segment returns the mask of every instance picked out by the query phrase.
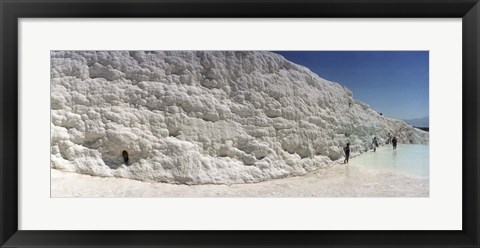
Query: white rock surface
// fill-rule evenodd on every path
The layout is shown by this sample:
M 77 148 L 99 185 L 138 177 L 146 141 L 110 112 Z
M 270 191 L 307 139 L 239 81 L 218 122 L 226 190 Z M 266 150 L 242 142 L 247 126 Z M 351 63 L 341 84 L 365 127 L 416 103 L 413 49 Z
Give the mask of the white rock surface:
M 113 176 L 149 181 L 189 184 L 220 184 L 247 183 L 300 175 L 329 165 L 343 157 L 342 147 L 350 141 L 353 157 L 370 149 L 373 137 L 377 136 L 380 142 L 385 140 L 388 132 L 398 136 L 399 142 L 428 144 L 428 133 L 414 128 L 402 121 L 385 118 L 365 104 L 352 98 L 352 92 L 342 85 L 324 80 L 306 68 L 288 61 L 281 56 L 270 52 L 158 51 L 53 51 L 51 55 L 51 168 L 97 176 Z M 125 163 L 122 156 L 124 149 L 129 155 L 129 162 Z

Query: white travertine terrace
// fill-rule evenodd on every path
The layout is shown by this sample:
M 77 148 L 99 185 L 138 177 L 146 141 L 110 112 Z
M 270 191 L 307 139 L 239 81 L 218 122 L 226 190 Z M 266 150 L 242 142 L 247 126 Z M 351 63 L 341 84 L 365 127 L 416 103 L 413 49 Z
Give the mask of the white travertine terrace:
M 297 65 L 277 54 L 268 52 L 217 51 L 51 51 L 51 168 L 90 175 L 122 177 L 140 180 L 185 184 L 224 184 L 257 182 L 291 176 L 303 175 L 310 171 L 329 166 L 343 157 L 342 147 L 350 141 L 353 157 L 371 148 L 372 138 L 377 136 L 381 144 L 391 132 L 403 143 L 428 144 L 428 134 L 401 121 L 385 118 L 365 104 L 353 98 L 350 90 L 340 84 L 324 80 L 303 66 Z M 121 153 L 125 150 L 129 155 L 129 162 L 125 163 Z

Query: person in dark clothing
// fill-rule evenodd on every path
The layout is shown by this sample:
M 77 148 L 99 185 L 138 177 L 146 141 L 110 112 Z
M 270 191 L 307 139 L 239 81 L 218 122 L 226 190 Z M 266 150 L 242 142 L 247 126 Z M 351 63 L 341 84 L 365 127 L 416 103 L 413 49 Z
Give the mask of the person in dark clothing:
M 392 141 L 393 149 L 396 149 L 397 147 L 397 141 L 396 137 L 393 137 Z
M 343 149 L 345 153 L 345 158 L 344 163 L 348 163 L 349 158 L 350 154 L 350 143 L 348 143 L 347 142 L 346 147 L 343 148 Z
M 373 148 L 374 146 L 373 150 L 375 153 L 377 146 L 378 148 L 378 141 L 376 137 L 374 137 L 372 142 Z
M 123 149 L 122 156 L 124 160 L 125 164 L 128 164 L 129 158 L 128 153 L 125 149 L 124 151 Z

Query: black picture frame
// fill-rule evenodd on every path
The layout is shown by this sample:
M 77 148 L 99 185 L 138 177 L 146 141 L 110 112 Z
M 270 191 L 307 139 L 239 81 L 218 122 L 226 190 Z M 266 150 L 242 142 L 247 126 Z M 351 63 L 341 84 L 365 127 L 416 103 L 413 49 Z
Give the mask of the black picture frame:
M 0 50 L 1 57 L 0 112 L 0 243 L 1 247 L 480 247 L 479 226 L 479 176 L 478 145 L 479 115 L 478 111 L 480 54 L 480 5 L 478 0 L 299 0 L 222 0 L 144 0 L 140 1 L 130 0 L 109 1 L 105 0 L 0 0 L 1 29 Z M 231 17 L 254 18 L 292 17 L 325 18 L 333 17 L 406 18 L 412 17 L 427 18 L 462 18 L 462 53 L 463 59 L 462 104 L 463 124 L 462 129 L 463 149 L 462 153 L 463 179 L 462 185 L 463 227 L 461 231 L 284 231 L 85 231 L 28 231 L 18 230 L 18 40 L 18 18 L 60 18 L 137 18 L 170 17 L 182 18 L 197 17 Z

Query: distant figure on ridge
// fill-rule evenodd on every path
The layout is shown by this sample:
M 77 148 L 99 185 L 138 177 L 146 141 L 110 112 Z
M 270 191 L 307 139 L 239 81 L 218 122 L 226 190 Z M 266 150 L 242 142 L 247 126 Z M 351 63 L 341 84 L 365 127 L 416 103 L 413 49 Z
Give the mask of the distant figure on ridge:
M 348 163 L 350 152 L 350 143 L 348 143 L 347 142 L 346 147 L 343 148 L 343 149 L 345 153 L 345 158 L 344 163 Z
M 380 145 L 378 145 L 378 141 L 376 137 L 374 137 L 372 143 L 374 148 L 373 149 L 374 152 L 376 152 L 376 148 Z
M 393 149 L 396 149 L 397 147 L 397 141 L 396 137 L 393 137 L 392 141 Z

